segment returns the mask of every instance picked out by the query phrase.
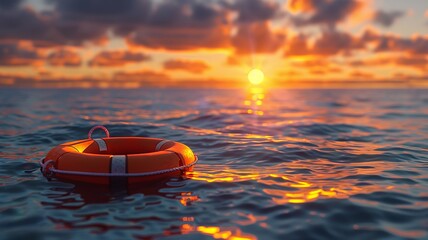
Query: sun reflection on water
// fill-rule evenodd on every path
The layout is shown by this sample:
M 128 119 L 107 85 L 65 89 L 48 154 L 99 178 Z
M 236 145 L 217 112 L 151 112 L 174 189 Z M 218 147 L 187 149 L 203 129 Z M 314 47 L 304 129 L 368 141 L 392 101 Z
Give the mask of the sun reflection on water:
M 202 169 L 199 171 L 195 170 L 186 174 L 191 179 L 210 183 L 215 182 L 232 182 L 255 181 L 262 185 L 262 191 L 270 196 L 272 201 L 277 204 L 299 204 L 318 200 L 331 198 L 342 199 L 358 194 L 365 194 L 373 192 L 389 190 L 395 187 L 385 183 L 385 185 L 366 184 L 365 182 L 354 177 L 364 175 L 377 175 L 396 167 L 393 163 L 381 161 L 377 161 L 371 162 L 370 166 L 362 163 L 337 163 L 322 159 L 316 160 L 299 160 L 283 163 L 275 166 L 255 169 L 233 169 L 229 168 L 218 171 L 215 167 L 201 164 L 197 169 Z
M 257 239 L 256 237 L 250 234 L 244 233 L 238 228 L 231 227 L 205 226 L 195 226 L 186 223 L 186 224 L 181 225 L 180 230 L 181 230 L 181 234 L 189 234 L 193 232 L 197 232 L 210 236 L 214 239 L 237 240 L 253 240 Z
M 264 87 L 260 86 L 251 86 L 247 91 L 247 95 L 244 104 L 247 109 L 247 113 L 250 114 L 257 115 L 261 116 L 264 115 L 263 106 L 266 94 L 266 90 Z

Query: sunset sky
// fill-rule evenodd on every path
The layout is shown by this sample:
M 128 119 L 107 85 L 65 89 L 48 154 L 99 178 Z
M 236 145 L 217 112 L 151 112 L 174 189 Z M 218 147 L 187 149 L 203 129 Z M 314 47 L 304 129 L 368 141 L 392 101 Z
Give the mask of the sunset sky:
M 265 83 L 274 86 L 312 87 L 335 86 L 397 86 L 428 87 L 428 0 L 209 0 L 12 0 L 0 0 L 0 86 L 59 87 L 127 87 L 164 86 L 239 86 L 247 84 L 247 73 L 253 68 L 261 69 L 266 77 Z

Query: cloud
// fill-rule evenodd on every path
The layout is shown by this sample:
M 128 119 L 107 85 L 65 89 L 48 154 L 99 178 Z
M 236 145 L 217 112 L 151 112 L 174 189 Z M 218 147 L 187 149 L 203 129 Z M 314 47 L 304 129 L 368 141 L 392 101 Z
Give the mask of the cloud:
M 365 80 L 372 79 L 376 76 L 375 75 L 369 72 L 365 72 L 357 70 L 353 71 L 348 75 L 351 77 L 355 79 L 360 79 Z
M 311 54 L 311 50 L 308 45 L 308 38 L 307 36 L 303 34 L 299 34 L 299 35 L 293 37 L 288 40 L 286 45 L 285 56 L 298 56 L 309 55 Z
M 33 49 L 29 48 L 24 48 L 12 43 L 0 43 L 0 65 L 7 66 L 17 66 L 36 65 L 40 65 L 43 60 L 43 55 L 37 51 Z
M 394 35 L 382 34 L 376 32 L 372 30 L 366 30 L 362 36 L 360 40 L 366 44 L 374 44 L 374 52 L 406 52 L 410 54 L 421 55 L 428 54 L 428 37 L 424 36 L 416 36 L 408 38 L 398 36 Z
M 322 56 L 346 55 L 350 55 L 353 51 L 362 49 L 366 46 L 355 37 L 348 33 L 328 29 L 323 31 L 321 36 L 315 40 L 313 45 L 309 46 L 309 38 L 305 35 L 301 34 L 296 36 L 292 38 L 287 42 L 286 47 L 284 54 L 286 56 L 301 56 L 305 55 Z
M 101 42 L 106 36 L 107 27 L 96 25 L 90 21 L 83 24 L 77 20 L 69 21 L 61 21 L 56 13 L 52 12 L 45 12 L 42 14 L 36 12 L 27 6 L 26 8 L 22 8 L 6 9 L 0 8 L 0 39 L 5 40 L 28 40 L 33 41 L 36 46 L 55 46 L 69 44 L 76 45 L 80 45 L 87 41 Z
M 81 56 L 77 53 L 73 51 L 64 49 L 60 49 L 62 50 L 55 51 L 49 54 L 46 60 L 47 61 L 49 65 L 56 66 L 61 66 L 76 67 L 81 66 L 82 62 L 82 60 Z
M 405 13 L 402 11 L 394 11 L 388 12 L 380 10 L 376 12 L 375 11 L 374 19 L 373 19 L 376 24 L 386 27 L 388 27 L 392 26 L 395 22 L 397 20 L 401 17 L 403 17 Z
M 364 48 L 363 44 L 355 38 L 350 34 L 345 32 L 333 31 L 324 31 L 321 38 L 317 39 L 312 50 L 317 55 L 335 55 L 340 53 L 347 55 L 351 53 L 351 52 L 355 50 Z
M 242 24 L 238 26 L 237 34 L 232 37 L 232 44 L 235 51 L 238 55 L 245 54 L 268 53 L 273 53 L 280 49 L 283 45 L 284 41 L 286 37 L 284 33 L 280 32 L 274 32 L 269 25 L 268 22 L 257 22 L 249 24 Z
M 230 8 L 238 13 L 237 22 L 240 23 L 248 23 L 262 21 L 266 21 L 271 20 L 282 15 L 281 10 L 281 6 L 277 2 L 264 0 L 238 0 L 233 2 L 230 6 Z
M 131 72 L 121 71 L 115 72 L 114 77 L 113 75 L 113 80 L 118 81 L 126 81 L 147 82 L 153 82 L 166 81 L 170 80 L 170 78 L 167 74 L 150 70 L 143 70 L 141 71 L 135 71 Z
M 190 72 L 196 74 L 202 73 L 206 71 L 210 68 L 209 65 L 202 61 L 194 61 L 188 60 L 174 59 L 176 60 L 171 60 L 164 62 L 164 69 L 169 70 L 181 70 Z
M 395 72 L 393 76 L 395 79 L 408 80 L 424 80 L 424 81 L 428 80 L 428 74 L 411 74 L 399 72 Z
M 281 8 L 277 2 L 269 0 L 250 0 L 216 1 L 186 0 L 178 1 L 156 1 L 152 0 L 144 1 L 133 0 L 113 1 L 93 0 L 89 2 L 84 0 L 64 0 L 55 2 L 57 11 L 62 22 L 68 23 L 73 22 L 77 24 L 91 23 L 101 31 L 105 32 L 107 28 L 112 29 L 115 34 L 125 37 L 130 45 L 136 47 L 182 51 L 200 49 L 225 49 L 231 47 L 231 39 L 233 24 L 232 15 L 236 14 L 236 24 L 253 23 L 271 20 L 281 15 Z M 242 31 L 248 31 L 243 27 L 238 27 Z
M 285 46 L 284 55 L 286 57 L 299 56 L 338 56 L 336 55 L 348 56 L 352 55 L 355 51 L 377 52 L 388 53 L 400 52 L 412 55 L 424 55 L 428 54 L 428 37 L 426 36 L 401 37 L 396 35 L 379 33 L 373 30 L 366 30 L 359 36 L 355 36 L 348 33 L 327 28 L 322 32 L 321 36 L 313 40 L 313 44 L 309 44 L 310 40 L 307 35 L 302 34 L 289 38 Z
M 312 59 L 303 61 L 292 61 L 290 62 L 290 66 L 295 70 L 304 69 L 306 73 L 307 70 L 308 71 L 312 74 L 316 75 L 321 74 L 329 74 L 340 73 L 344 70 L 336 64 L 324 58 L 316 58 Z
M 140 46 L 148 48 L 175 50 L 183 50 L 217 48 L 222 48 L 226 46 L 228 41 L 230 26 L 226 26 L 226 14 L 225 9 L 220 7 L 217 1 L 184 0 L 180 1 L 130 0 L 118 1 L 112 0 L 94 0 L 90 1 L 82 0 L 65 0 L 61 1 L 56 1 L 56 9 L 64 22 L 79 21 L 83 24 L 88 22 L 95 24 L 101 29 L 112 29 L 115 34 L 126 38 L 128 43 L 134 46 Z
M 1 8 L 11 10 L 9 9 L 17 8 L 22 2 L 22 0 L 4 0 L 0 1 L 0 10 Z
M 207 49 L 226 48 L 230 45 L 231 24 L 227 21 L 227 12 L 225 9 L 215 5 L 215 2 L 209 1 L 185 0 L 180 2 L 174 1 L 161 1 L 150 13 L 146 21 L 137 28 L 135 32 L 128 37 L 128 43 L 135 46 L 141 46 L 158 49 L 179 50 Z
M 361 3 L 357 0 L 290 0 L 287 5 L 289 10 L 293 13 L 300 13 L 292 18 L 292 20 L 297 26 L 300 26 L 316 24 L 326 24 L 332 26 L 344 20 L 355 12 L 361 7 Z
M 125 51 L 104 51 L 100 52 L 92 58 L 89 62 L 89 66 L 106 67 L 123 66 L 128 64 L 137 63 L 150 60 L 150 58 L 148 55 L 141 53 Z
M 203 1 L 199 0 L 166 1 L 144 0 L 125 0 L 121 1 L 109 0 L 52 0 L 48 2 L 53 8 L 39 13 L 27 5 L 23 6 L 7 0 L 7 5 L 10 9 L 0 9 L 0 39 L 17 40 L 32 40 L 36 46 L 45 47 L 72 45 L 82 45 L 89 42 L 101 44 L 106 42 L 110 33 L 119 37 L 124 37 L 129 44 L 136 47 L 171 50 L 220 49 L 228 49 L 232 47 L 231 39 L 233 32 L 234 24 L 242 24 L 266 22 L 281 16 L 281 8 L 277 2 L 270 0 Z M 249 30 L 242 27 L 240 32 Z
M 424 72 L 428 71 L 428 56 L 411 55 L 407 55 L 403 56 L 399 55 L 397 56 L 385 56 L 381 57 L 367 58 L 362 60 L 358 60 L 350 61 L 349 65 L 353 67 L 368 67 L 391 66 L 396 66 L 401 68 L 403 67 L 415 69 Z
M 149 28 L 137 31 L 127 39 L 128 44 L 134 47 L 138 47 L 138 46 L 156 49 L 177 50 L 183 51 L 187 50 L 204 49 L 217 49 L 229 47 L 230 30 L 228 27 L 218 26 L 218 28 L 182 29 L 165 29 Z

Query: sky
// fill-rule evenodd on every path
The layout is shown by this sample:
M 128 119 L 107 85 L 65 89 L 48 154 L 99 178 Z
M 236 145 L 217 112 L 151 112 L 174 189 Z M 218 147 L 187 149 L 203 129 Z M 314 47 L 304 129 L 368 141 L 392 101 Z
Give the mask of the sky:
M 265 76 L 264 85 L 287 87 L 428 87 L 428 0 L 179 0 L 0 0 L 0 86 L 33 87 L 67 87 L 134 88 L 151 86 L 216 87 L 243 86 L 248 83 L 247 74 L 253 68 L 261 69 Z

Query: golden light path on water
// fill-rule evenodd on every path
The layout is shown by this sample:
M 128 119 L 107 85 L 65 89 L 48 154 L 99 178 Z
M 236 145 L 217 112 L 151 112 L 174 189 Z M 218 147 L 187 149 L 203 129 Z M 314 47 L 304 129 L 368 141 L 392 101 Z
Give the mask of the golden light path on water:
M 302 160 L 284 159 L 284 162 L 271 167 L 240 169 L 234 169 L 227 166 L 222 166 L 198 164 L 194 171 L 186 173 L 186 176 L 194 180 L 209 182 L 235 182 L 254 181 L 264 186 L 263 192 L 271 196 L 272 202 L 276 204 L 299 204 L 316 201 L 322 199 L 344 199 L 359 194 L 367 194 L 378 191 L 387 191 L 398 187 L 386 182 L 382 185 L 365 184 L 352 176 L 361 175 L 371 176 L 376 175 L 386 175 L 386 172 L 399 168 L 406 168 L 402 166 L 398 166 L 394 163 L 380 160 L 368 162 L 335 162 L 322 158 L 316 159 Z M 248 88 L 244 102 L 244 106 L 248 115 L 262 118 L 269 109 L 265 102 L 268 91 L 266 86 L 253 84 Z M 369 142 L 324 141 L 316 143 L 322 148 L 332 148 L 354 154 L 380 154 L 381 145 Z M 227 135 L 234 138 L 239 137 L 243 140 L 236 144 L 241 144 L 248 139 L 263 139 L 275 142 L 300 142 L 311 143 L 310 139 L 283 137 L 277 139 L 273 136 L 264 134 L 250 133 L 237 136 L 232 133 Z M 204 130 L 198 134 L 225 134 L 220 132 Z M 260 119 L 259 124 L 261 132 L 267 123 Z M 315 122 L 331 121 L 329 119 L 311 119 Z M 386 125 L 375 125 L 380 128 L 391 127 Z M 300 116 L 296 118 L 305 118 L 304 114 Z M 353 132 L 356 137 L 359 132 Z M 202 130 L 192 129 L 196 132 Z M 288 123 L 293 124 L 294 120 Z
M 255 169 L 239 169 L 239 170 L 228 168 L 220 170 L 218 166 L 199 164 L 198 169 L 204 169 L 200 171 L 189 172 L 185 175 L 194 180 L 210 182 L 232 182 L 255 181 L 263 186 L 263 192 L 270 195 L 273 202 L 277 204 L 297 204 L 315 201 L 319 199 L 334 198 L 342 199 L 358 194 L 386 190 L 394 188 L 392 185 L 359 185 L 357 180 L 349 177 L 355 175 L 372 175 L 396 168 L 394 164 L 381 161 L 376 162 L 372 162 L 370 166 L 362 163 L 333 163 L 327 160 L 320 159 L 308 161 L 299 160 L 280 164 L 273 167 L 267 167 Z M 295 174 L 299 170 L 309 170 L 311 174 Z M 279 169 L 287 169 L 291 174 L 281 173 Z
M 293 160 L 284 158 L 284 162 L 273 166 L 256 167 L 245 169 L 241 168 L 237 169 L 225 165 L 199 164 L 191 171 L 186 173 L 186 177 L 196 181 L 203 181 L 209 183 L 224 183 L 255 182 L 261 187 L 261 191 L 269 196 L 273 205 L 295 204 L 302 204 L 325 199 L 347 199 L 358 194 L 368 194 L 381 191 L 389 191 L 398 187 L 390 183 L 380 184 L 368 184 L 352 176 L 371 176 L 385 175 L 386 172 L 399 168 L 395 163 L 380 160 L 376 161 L 371 161 L 369 165 L 365 162 L 334 162 L 327 159 Z M 186 223 L 180 227 L 183 234 L 190 233 L 196 231 L 217 239 L 256 239 L 256 237 L 242 232 L 239 228 L 224 228 L 217 226 L 196 226 Z M 263 117 L 269 109 L 265 104 L 266 96 L 268 92 L 265 87 L 253 84 L 249 87 L 243 104 L 249 117 Z M 377 150 L 383 146 L 372 143 L 356 143 L 352 146 L 346 142 L 327 142 L 321 143 L 319 147 L 328 147 L 338 149 L 346 149 L 347 152 L 357 154 L 376 154 L 381 153 Z M 254 133 L 240 135 L 243 142 L 249 139 L 261 139 L 284 142 L 310 142 L 310 139 L 287 137 L 277 140 L 272 136 Z M 252 224 L 257 223 L 261 226 L 268 227 L 264 221 L 263 216 L 246 215 L 242 213 L 247 222 Z M 181 203 L 186 206 L 191 202 L 200 201 L 199 197 L 189 192 L 182 195 Z M 214 130 L 186 129 L 198 134 L 225 134 Z M 377 204 L 359 199 L 354 199 L 351 201 L 359 201 L 365 204 Z M 260 121 L 260 127 L 263 127 L 264 121 Z M 229 137 L 238 137 L 231 133 Z M 193 222 L 193 218 L 188 218 L 189 222 Z

